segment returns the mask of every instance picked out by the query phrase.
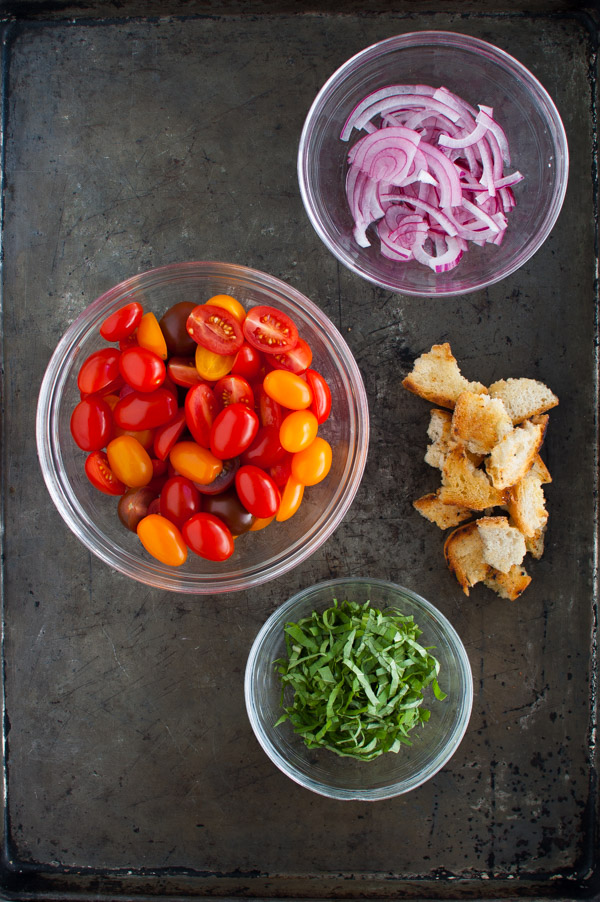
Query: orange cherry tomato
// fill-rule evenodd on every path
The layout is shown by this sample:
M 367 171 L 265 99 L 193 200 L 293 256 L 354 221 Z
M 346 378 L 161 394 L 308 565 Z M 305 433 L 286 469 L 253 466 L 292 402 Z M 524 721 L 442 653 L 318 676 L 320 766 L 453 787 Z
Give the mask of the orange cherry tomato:
M 152 351 L 159 356 L 162 360 L 166 360 L 168 356 L 167 344 L 158 321 L 154 313 L 150 311 L 142 316 L 137 329 L 137 342 L 139 346 Z
M 231 296 L 223 294 L 219 294 L 212 297 L 205 303 L 211 306 L 216 306 L 229 311 L 240 324 L 242 324 L 246 316 L 246 312 L 241 303 Z
M 176 443 L 170 451 L 169 459 L 175 470 L 181 475 L 200 485 L 208 485 L 213 482 L 223 469 L 223 461 L 218 458 L 207 449 L 192 441 L 182 441 Z
M 292 456 L 291 469 L 292 477 L 305 486 L 315 485 L 323 480 L 330 471 L 332 460 L 332 450 L 330 444 L 318 435 L 311 444 L 303 450 L 296 453 Z
M 309 409 L 294 411 L 286 416 L 282 423 L 279 433 L 280 442 L 282 446 L 286 451 L 294 453 L 301 451 L 308 447 L 316 438 L 318 430 L 318 422 L 316 417 Z
M 257 518 L 251 526 L 249 531 L 257 531 L 261 530 L 265 528 L 272 523 L 275 519 L 275 515 L 264 518 Z
M 291 475 L 288 479 L 281 496 L 281 502 L 276 517 L 276 522 L 283 522 L 295 514 L 301 503 L 304 492 L 304 485 Z
M 106 450 L 108 461 L 114 475 L 126 485 L 130 487 L 139 487 L 147 485 L 153 477 L 153 466 L 149 455 L 140 442 L 131 435 L 122 435 L 113 439 L 108 445 Z
M 268 396 L 283 406 L 292 410 L 299 410 L 309 408 L 313 400 L 312 392 L 309 385 L 298 375 L 285 370 L 276 369 L 269 372 L 265 377 L 263 383 L 264 390 Z
M 138 523 L 137 532 L 139 538 L 147 552 L 161 562 L 169 566 L 180 566 L 187 560 L 187 547 L 177 526 L 167 519 L 159 514 L 149 514 Z
M 228 355 L 218 354 L 198 344 L 195 354 L 195 362 L 196 368 L 201 378 L 209 382 L 215 382 L 229 373 L 234 362 L 236 355 Z

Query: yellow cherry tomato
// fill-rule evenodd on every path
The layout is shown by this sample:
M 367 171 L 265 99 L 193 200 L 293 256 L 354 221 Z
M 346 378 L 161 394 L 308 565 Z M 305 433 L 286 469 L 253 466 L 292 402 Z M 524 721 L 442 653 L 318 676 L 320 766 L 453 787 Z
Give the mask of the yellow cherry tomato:
M 200 485 L 210 485 L 223 469 L 223 462 L 212 454 L 210 450 L 201 446 L 193 441 L 184 440 L 175 444 L 171 450 L 169 457 L 170 461 L 177 472 L 181 475 Z
M 206 302 L 208 305 L 220 307 L 229 311 L 241 325 L 246 317 L 246 312 L 241 303 L 229 295 L 219 294 L 211 298 Z
M 306 448 L 313 442 L 317 435 L 318 429 L 318 422 L 316 416 L 309 410 L 297 410 L 287 415 L 284 419 L 280 427 L 279 437 L 281 445 L 286 451 L 294 453 L 301 451 Z
M 313 397 L 311 388 L 300 376 L 288 371 L 280 369 L 275 369 L 266 374 L 263 383 L 263 388 L 267 395 L 286 408 L 293 410 L 307 409 L 312 403 Z
M 169 566 L 180 566 L 187 560 L 187 547 L 177 526 L 165 517 L 158 514 L 150 514 L 143 518 L 137 526 L 137 534 L 147 552 L 161 562 Z
M 137 439 L 144 448 L 149 451 L 153 448 L 154 434 L 154 430 L 150 429 L 136 431 L 128 430 L 115 426 L 114 429 L 114 436 L 129 435 Z
M 107 446 L 106 451 L 110 467 L 114 475 L 122 482 L 129 487 L 141 487 L 149 483 L 153 475 L 153 466 L 149 455 L 140 442 L 132 435 L 125 434 L 114 438 Z
M 276 522 L 283 522 L 295 514 L 301 503 L 304 491 L 304 485 L 291 475 L 288 479 L 282 493 L 280 506 L 276 515 Z
M 142 316 L 136 333 L 138 345 L 152 351 L 164 360 L 168 357 L 167 345 L 159 323 L 155 315 L 150 311 Z
M 227 375 L 230 371 L 235 359 L 235 355 L 220 355 L 198 344 L 195 354 L 195 362 L 196 368 L 201 378 L 208 382 L 216 381 Z
M 257 531 L 262 529 L 268 526 L 275 519 L 275 515 L 265 518 L 256 518 L 249 531 Z
M 318 435 L 307 448 L 293 455 L 291 463 L 291 473 L 294 478 L 306 486 L 314 485 L 322 481 L 328 474 L 332 464 L 332 450 L 330 444 Z

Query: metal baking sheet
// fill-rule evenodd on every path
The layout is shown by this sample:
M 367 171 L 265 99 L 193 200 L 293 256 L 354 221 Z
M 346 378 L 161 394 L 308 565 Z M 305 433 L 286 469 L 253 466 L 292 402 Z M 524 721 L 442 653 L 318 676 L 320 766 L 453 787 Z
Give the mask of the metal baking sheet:
M 4 807 L 0 884 L 5 899 L 194 898 L 208 896 L 262 898 L 599 899 L 596 705 L 598 364 L 597 357 L 597 16 L 579 4 L 484 5 L 403 3 L 314 5 L 150 3 L 124 3 L 98 4 L 8 3 L 3 24 L 2 167 L 3 186 L 2 269 L 4 352 L 2 475 L 4 525 L 3 592 Z M 89 302 L 121 279 L 165 262 L 215 258 L 260 268 L 291 283 L 320 305 L 346 337 L 363 373 L 370 403 L 372 439 L 364 481 L 345 521 L 319 552 L 292 572 L 253 591 L 193 599 L 152 590 L 113 572 L 86 552 L 63 523 L 45 490 L 35 453 L 34 422 L 37 393 L 47 361 L 65 328 Z M 570 143 L 571 171 L 565 206 L 547 243 L 517 274 L 481 293 L 442 301 L 415 299 L 380 291 L 342 269 L 323 247 L 304 215 L 296 179 L 295 154 L 306 111 L 325 79 L 353 53 L 384 37 L 424 28 L 447 29 L 479 36 L 512 53 L 537 75 L 561 110 Z M 269 762 L 251 733 L 243 705 L 243 672 L 250 645 L 266 617 L 294 591 L 318 580 L 352 574 L 393 579 L 428 597 L 450 618 L 466 645 L 474 673 L 475 702 L 467 735 L 452 760 L 434 779 L 406 796 L 373 804 L 328 801 L 290 782 Z M 529 565 L 533 584 L 512 604 L 478 586 L 467 599 L 444 566 L 440 534 L 412 509 L 412 500 L 434 487 L 434 473 L 423 463 L 429 407 L 399 385 L 415 357 L 438 341 L 449 341 L 467 377 L 487 383 L 510 375 L 542 379 L 559 395 L 560 405 L 551 415 L 544 455 L 555 481 L 547 488 L 550 522 L 545 556 Z

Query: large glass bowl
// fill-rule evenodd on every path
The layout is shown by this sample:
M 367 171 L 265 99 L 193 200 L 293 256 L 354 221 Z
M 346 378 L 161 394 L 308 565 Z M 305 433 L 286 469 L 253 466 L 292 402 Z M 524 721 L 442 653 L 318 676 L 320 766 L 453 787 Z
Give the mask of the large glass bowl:
M 66 523 L 89 550 L 114 569 L 149 585 L 192 595 L 246 589 L 283 574 L 313 553 L 334 531 L 346 513 L 358 488 L 367 458 L 369 429 L 368 405 L 360 372 L 350 350 L 336 328 L 317 306 L 297 290 L 272 276 L 237 265 L 214 262 L 190 262 L 170 265 L 135 276 L 109 290 L 84 310 L 68 329 L 51 357 L 41 386 L 37 412 L 38 456 L 49 493 Z M 136 535 L 123 528 L 116 514 L 117 500 L 95 490 L 84 473 L 85 453 L 76 446 L 70 434 L 70 415 L 79 398 L 76 374 L 89 353 L 107 345 L 97 331 L 104 318 L 129 300 L 136 299 L 159 317 L 173 304 L 183 300 L 203 303 L 216 294 L 232 294 L 247 308 L 262 304 L 273 305 L 290 315 L 313 350 L 313 367 L 326 378 L 332 393 L 332 413 L 318 431 L 333 447 L 332 469 L 322 483 L 306 488 L 301 506 L 291 519 L 239 537 L 233 556 L 223 563 L 210 562 L 190 553 L 185 564 L 177 568 L 165 566 L 146 553 Z
M 273 763 L 290 778 L 302 786 L 322 795 L 337 799 L 376 800 L 393 797 L 416 788 L 432 777 L 447 763 L 458 747 L 467 728 L 473 701 L 472 676 L 468 657 L 460 638 L 446 617 L 429 602 L 413 592 L 393 583 L 369 578 L 345 578 L 319 583 L 298 593 L 279 607 L 263 625 L 251 648 L 245 673 L 245 700 L 250 723 L 260 744 Z M 448 697 L 438 702 L 432 693 L 426 694 L 424 702 L 431 712 L 431 720 L 410 732 L 412 745 L 404 747 L 397 753 L 387 753 L 367 762 L 341 757 L 328 750 L 309 750 L 287 721 L 275 728 L 281 713 L 281 685 L 273 662 L 285 654 L 284 625 L 331 606 L 335 599 L 370 603 L 379 609 L 396 608 L 406 615 L 411 615 L 422 631 L 419 641 L 423 646 L 435 646 L 432 652 L 440 663 L 439 684 Z
M 452 32 L 422 31 L 392 37 L 367 48 L 344 63 L 325 83 L 311 106 L 302 131 L 298 156 L 298 174 L 302 198 L 310 221 L 327 248 L 352 272 L 386 289 L 403 294 L 421 296 L 450 296 L 476 291 L 504 279 L 524 264 L 546 240 L 562 208 L 568 177 L 568 148 L 564 128 L 554 103 L 540 82 L 518 61 L 495 46 L 475 38 Z M 454 269 L 436 275 L 430 267 L 414 261 L 408 263 L 394 262 L 381 255 L 376 235 L 368 248 L 360 248 L 351 235 L 353 224 L 345 193 L 346 154 L 359 135 L 355 130 L 347 143 L 339 139 L 341 130 L 352 109 L 370 93 L 387 85 L 420 84 L 443 86 L 477 108 L 478 103 L 493 108 L 494 117 L 507 133 L 512 159 L 510 171 L 519 170 L 526 178 L 514 188 L 517 205 L 508 215 L 508 227 L 501 245 L 471 246 Z

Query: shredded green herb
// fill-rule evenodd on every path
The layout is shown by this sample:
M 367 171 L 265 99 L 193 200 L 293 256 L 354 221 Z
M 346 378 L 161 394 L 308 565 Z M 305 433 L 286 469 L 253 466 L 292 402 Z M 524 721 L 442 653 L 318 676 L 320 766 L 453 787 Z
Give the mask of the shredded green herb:
M 370 760 L 386 752 L 398 752 L 403 744 L 410 745 L 409 731 L 430 719 L 430 710 L 423 707 L 424 691 L 429 685 L 438 701 L 447 697 L 437 682 L 440 666 L 433 654 L 416 641 L 422 632 L 412 618 L 394 609 L 383 612 L 369 604 L 334 600 L 333 606 L 320 613 L 314 612 L 296 623 L 290 622 L 284 626 L 287 655 L 273 662 L 282 682 L 281 703 L 284 713 L 277 722 L 277 726 L 288 720 L 309 748 L 326 748 L 341 756 Z M 293 689 L 292 704 L 285 705 L 286 687 Z

